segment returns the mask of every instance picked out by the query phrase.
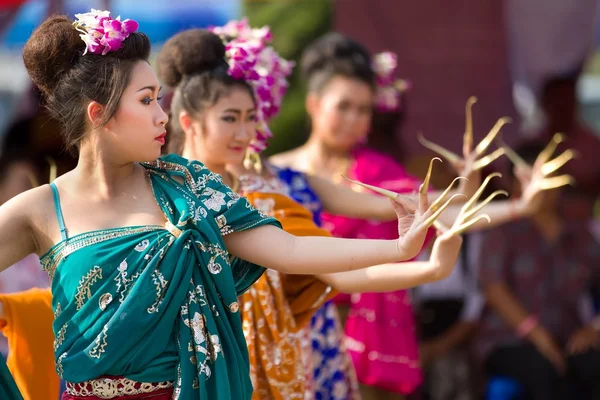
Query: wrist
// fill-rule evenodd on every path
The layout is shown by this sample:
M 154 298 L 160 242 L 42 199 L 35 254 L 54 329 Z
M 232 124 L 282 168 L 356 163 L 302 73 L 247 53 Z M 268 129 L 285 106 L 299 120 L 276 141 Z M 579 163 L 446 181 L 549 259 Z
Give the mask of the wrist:
M 534 332 L 540 326 L 537 319 L 534 315 L 529 315 L 521 321 L 517 327 L 517 332 L 518 336 L 524 339 L 530 337 L 533 339 L 536 333 L 540 331 Z
M 510 220 L 517 220 L 530 215 L 530 212 L 528 208 L 526 203 L 522 199 L 521 197 L 510 199 L 509 210 Z

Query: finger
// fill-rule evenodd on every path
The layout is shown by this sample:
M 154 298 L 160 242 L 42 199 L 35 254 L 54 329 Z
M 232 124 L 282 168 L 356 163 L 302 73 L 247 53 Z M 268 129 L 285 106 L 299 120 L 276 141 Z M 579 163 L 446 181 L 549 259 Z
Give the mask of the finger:
M 391 206 L 399 217 L 409 214 L 413 214 L 416 209 L 416 204 L 413 200 L 401 199 L 392 200 L 390 199 Z
M 458 155 L 432 142 L 425 139 L 422 133 L 418 133 L 418 140 L 423 146 L 440 155 L 454 165 L 457 162 L 461 159 Z
M 502 177 L 501 173 L 496 172 L 487 176 L 479 188 L 475 193 L 465 204 L 462 208 L 458 218 L 459 218 L 465 213 L 476 203 L 490 181 L 495 177 Z
M 442 160 L 436 157 L 435 157 L 430 160 L 430 161 L 427 173 L 423 182 L 420 186 L 419 189 L 419 193 L 421 194 L 425 194 L 428 192 L 429 188 L 429 184 L 433 168 L 434 161 L 439 161 L 441 162 Z
M 564 152 L 553 160 L 547 162 L 541 166 L 541 171 L 543 175 L 548 175 L 554 172 L 560 168 L 564 165 L 570 160 L 576 157 L 576 153 L 570 149 Z
M 482 220 L 486 220 L 489 223 L 491 223 L 491 218 L 486 214 L 482 214 L 473 219 L 466 221 L 459 225 L 454 227 L 450 230 L 451 234 L 455 235 L 459 235 L 461 234 L 477 223 Z
M 413 213 L 416 209 L 417 211 L 418 205 L 417 200 L 409 196 L 408 196 L 401 194 L 397 194 L 395 199 L 389 199 L 395 203 L 399 204 L 408 210 L 412 211 Z
M 504 154 L 505 154 L 505 150 L 501 147 L 500 147 L 490 154 L 478 160 L 473 163 L 473 170 L 478 170 L 483 168 L 490 164 Z
M 475 207 L 468 211 L 463 214 L 462 219 L 466 219 L 472 216 L 478 212 L 489 203 L 496 197 L 500 195 L 504 195 L 508 197 L 509 193 L 503 190 L 498 190 L 496 191 L 495 191 L 490 195 L 483 201 L 478 204 Z
M 452 189 L 455 183 L 460 180 L 463 179 L 467 181 L 468 181 L 468 179 L 464 177 L 456 177 L 451 183 L 438 198 L 434 200 L 430 207 L 433 211 L 437 210 L 437 207 L 441 204 L 443 200 L 449 193 Z
M 565 138 L 563 134 L 558 133 L 555 134 L 550 142 L 538 156 L 534 164 L 534 169 L 540 168 L 543 164 L 547 162 L 555 151 L 559 143 L 563 142 Z
M 557 177 L 547 178 L 543 179 L 540 184 L 540 188 L 543 190 L 548 190 L 553 189 L 567 185 L 574 185 L 575 181 L 573 177 L 569 175 L 562 175 Z
M 484 152 L 494 140 L 497 136 L 504 125 L 512 122 L 511 118 L 507 117 L 503 117 L 498 120 L 494 126 L 486 136 L 477 146 L 475 149 L 475 154 L 480 155 L 484 153 Z
M 368 189 L 387 197 L 393 200 L 396 200 L 398 194 L 392 191 L 375 186 L 363 183 L 359 181 L 351 179 L 343 175 L 342 176 L 343 178 L 356 185 L 361 186 Z
M 471 153 L 473 145 L 473 128 L 472 109 L 473 105 L 477 102 L 477 98 L 474 96 L 472 96 L 467 100 L 465 113 L 466 113 L 465 131 L 463 139 L 463 155 L 466 159 Z
M 463 194 L 456 194 L 449 198 L 441 207 L 440 207 L 428 217 L 427 218 L 424 223 L 426 227 L 430 227 L 443 211 L 451 204 L 455 197 L 464 196 Z
M 513 150 L 502 140 L 498 139 L 498 143 L 504 150 L 507 157 L 517 168 L 526 168 L 531 169 L 531 167 Z

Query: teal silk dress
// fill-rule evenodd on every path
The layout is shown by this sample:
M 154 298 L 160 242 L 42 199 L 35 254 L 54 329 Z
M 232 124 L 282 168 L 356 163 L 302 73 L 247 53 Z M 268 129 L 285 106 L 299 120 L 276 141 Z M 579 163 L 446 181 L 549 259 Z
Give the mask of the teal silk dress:
M 69 237 L 63 221 L 58 190 L 52 184 L 62 239 L 40 259 L 52 282 L 56 365 L 59 376 L 67 382 L 78 383 L 106 376 L 118 376 L 141 382 L 174 382 L 174 399 L 250 399 L 252 394 L 247 347 L 243 335 L 237 297 L 261 276 L 265 268 L 228 255 L 222 236 L 268 224 L 281 227 L 278 221 L 263 214 L 222 183 L 220 176 L 209 171 L 203 164 L 170 154 L 152 163 L 143 163 L 156 200 L 167 218 L 165 226 L 134 226 L 94 231 Z
M 23 398 L 19 391 L 9 370 L 6 364 L 6 361 L 0 353 L 0 399 L 5 400 L 22 400 Z

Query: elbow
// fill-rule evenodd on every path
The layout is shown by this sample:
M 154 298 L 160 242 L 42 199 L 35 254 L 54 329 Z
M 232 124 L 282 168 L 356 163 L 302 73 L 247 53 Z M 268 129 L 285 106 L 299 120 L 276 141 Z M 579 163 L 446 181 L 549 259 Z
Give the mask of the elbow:
M 333 273 L 331 274 L 325 274 L 316 276 L 321 280 L 326 283 L 338 292 L 345 294 L 351 294 L 356 293 L 362 291 L 350 280 L 345 278 L 343 273 Z

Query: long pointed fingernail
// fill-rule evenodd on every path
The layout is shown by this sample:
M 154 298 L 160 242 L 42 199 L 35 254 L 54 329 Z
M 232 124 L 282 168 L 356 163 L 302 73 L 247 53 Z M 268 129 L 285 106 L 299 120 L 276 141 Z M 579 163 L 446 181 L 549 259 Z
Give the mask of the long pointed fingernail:
M 473 124 L 472 111 L 473 105 L 477 102 L 477 98 L 475 96 L 471 96 L 466 102 L 465 111 L 466 118 L 465 125 L 465 131 L 463 139 L 463 153 L 468 154 L 471 152 L 473 144 Z
M 57 175 L 57 166 L 56 162 L 52 157 L 48 156 L 47 155 L 46 160 L 50 167 L 49 180 L 49 182 L 52 182 L 56 179 Z
M 550 158 L 555 151 L 558 145 L 565 140 L 564 135 L 560 133 L 556 133 L 550 142 L 538 156 L 536 161 L 542 163 L 546 163 Z
M 540 188 L 543 190 L 555 189 L 556 188 L 568 185 L 574 185 L 575 181 L 573 177 L 569 175 L 562 175 L 556 177 L 548 178 L 544 179 L 540 184 Z
M 430 179 L 431 177 L 434 161 L 439 161 L 441 162 L 442 160 L 436 157 L 435 157 L 430 160 L 430 161 L 427 173 L 423 182 L 420 186 L 419 189 L 419 193 L 421 194 L 425 194 L 428 192 Z
M 503 190 L 498 190 L 496 191 L 495 191 L 484 200 L 478 204 L 477 205 L 477 206 L 466 212 L 464 214 L 462 217 L 464 221 L 465 220 L 476 214 L 478 212 L 489 203 L 496 197 L 500 195 L 504 195 L 508 197 L 509 193 Z
M 489 223 L 491 223 L 491 218 L 486 214 L 482 214 L 484 215 L 480 215 L 474 219 L 471 220 L 451 229 L 450 232 L 454 235 L 458 235 L 464 232 L 469 228 L 474 225 L 481 220 L 485 219 Z
M 504 154 L 505 154 L 505 149 L 501 147 L 500 147 L 490 154 L 478 160 L 473 163 L 473 168 L 474 170 L 478 170 L 483 168 L 490 164 Z
M 576 154 L 573 150 L 569 149 L 560 155 L 553 160 L 549 161 L 542 165 L 541 171 L 544 175 L 548 175 L 554 172 L 560 168 L 567 163 L 571 159 L 575 158 Z
M 456 197 L 465 196 L 462 194 L 456 194 L 452 196 L 428 218 L 427 218 L 425 222 L 424 222 L 427 227 L 431 226 L 434 222 L 439 216 L 452 202 Z
M 373 191 L 394 200 L 396 199 L 398 194 L 392 191 L 375 186 L 363 183 L 359 181 L 351 179 L 343 175 L 342 176 L 342 177 L 352 183 Z
M 448 194 L 452 189 L 455 183 L 462 179 L 469 181 L 468 180 L 468 179 L 464 177 L 456 177 L 438 198 L 433 201 L 430 207 L 431 209 L 435 211 L 440 204 L 441 204 L 443 200 Z
M 465 204 L 462 208 L 458 218 L 460 218 L 476 203 L 488 184 L 493 178 L 498 177 L 502 177 L 501 173 L 496 172 L 491 174 L 486 177 L 481 185 L 475 193 Z
M 479 155 L 483 153 L 489 146 L 494 140 L 499 133 L 502 127 L 506 124 L 512 122 L 512 119 L 508 117 L 501 117 L 496 123 L 485 138 L 479 143 L 475 149 L 475 153 Z
M 440 155 L 444 158 L 452 163 L 458 162 L 461 158 L 456 154 L 428 140 L 419 132 L 418 137 L 419 141 L 423 146 Z
M 498 139 L 498 143 L 504 150 L 507 157 L 516 167 L 520 168 L 527 167 L 531 167 L 522 158 L 503 141 L 500 139 Z

